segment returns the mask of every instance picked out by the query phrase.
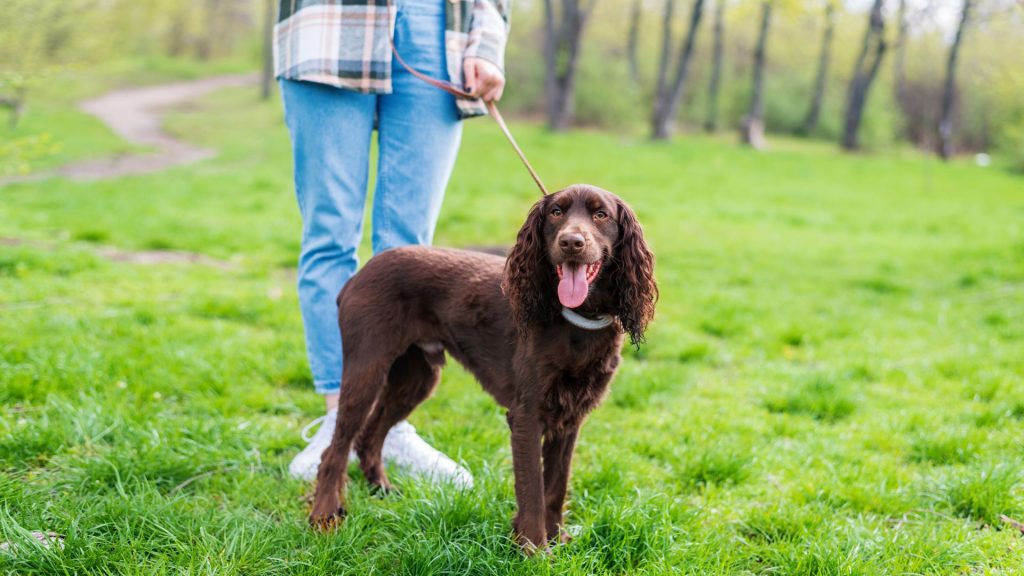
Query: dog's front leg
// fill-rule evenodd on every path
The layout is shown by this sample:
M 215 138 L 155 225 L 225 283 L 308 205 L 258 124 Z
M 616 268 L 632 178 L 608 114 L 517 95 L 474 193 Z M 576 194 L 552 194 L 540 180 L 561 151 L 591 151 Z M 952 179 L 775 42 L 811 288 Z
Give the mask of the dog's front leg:
M 544 485 L 545 491 L 545 511 L 546 533 L 548 539 L 563 543 L 567 543 L 571 538 L 567 533 L 561 530 L 563 522 L 563 509 L 570 473 L 570 469 L 579 427 L 574 425 L 570 428 L 556 431 L 549 431 L 545 434 L 543 448 Z
M 509 419 L 511 427 L 511 439 L 516 497 L 518 510 L 513 525 L 518 543 L 526 551 L 530 553 L 546 545 L 544 506 L 544 490 L 541 466 L 541 445 L 542 429 L 537 410 L 519 406 Z
M 314 496 L 309 521 L 314 528 L 325 530 L 335 528 L 345 517 L 346 511 L 342 503 L 342 494 L 344 488 L 348 462 L 347 451 L 339 458 L 339 451 L 335 449 L 335 441 L 324 451 L 318 471 Z

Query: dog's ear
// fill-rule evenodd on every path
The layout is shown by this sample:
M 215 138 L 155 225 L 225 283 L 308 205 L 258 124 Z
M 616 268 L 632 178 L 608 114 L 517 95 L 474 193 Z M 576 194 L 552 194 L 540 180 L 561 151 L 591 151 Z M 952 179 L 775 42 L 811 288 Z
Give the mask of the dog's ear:
M 654 307 L 659 295 L 654 276 L 654 257 L 643 237 L 643 232 L 634 212 L 625 202 L 618 200 L 618 207 L 620 236 L 615 249 L 614 285 L 616 286 L 617 313 L 624 330 L 628 333 L 633 344 L 638 345 L 644 341 L 644 333 L 654 314 Z
M 546 251 L 543 231 L 547 202 L 545 198 L 534 204 L 525 222 L 518 233 L 516 242 L 506 261 L 502 286 L 502 290 L 511 304 L 513 319 L 520 331 L 525 331 L 529 325 L 549 322 L 553 320 L 557 311 L 553 305 L 555 290 L 552 279 L 553 273 Z

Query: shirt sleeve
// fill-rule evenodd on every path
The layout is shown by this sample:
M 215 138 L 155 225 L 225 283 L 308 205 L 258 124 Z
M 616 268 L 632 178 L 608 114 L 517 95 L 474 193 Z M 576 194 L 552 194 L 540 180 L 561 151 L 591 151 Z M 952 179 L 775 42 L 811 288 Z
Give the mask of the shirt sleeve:
M 504 72 L 504 57 L 509 27 L 510 5 L 511 0 L 475 0 L 469 34 L 469 41 L 463 58 L 479 58 L 487 60 L 496 65 Z

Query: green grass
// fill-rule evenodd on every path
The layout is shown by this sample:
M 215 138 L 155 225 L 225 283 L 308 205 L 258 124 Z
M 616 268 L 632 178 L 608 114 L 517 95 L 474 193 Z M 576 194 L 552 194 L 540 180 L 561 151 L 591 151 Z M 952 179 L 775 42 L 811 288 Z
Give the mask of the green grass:
M 742 149 L 729 138 L 687 137 L 667 146 L 591 132 L 555 136 L 530 123 L 513 128 L 551 188 L 582 180 L 615 190 L 636 208 L 657 258 L 662 299 L 645 347 L 628 350 L 611 395 L 583 429 L 571 484 L 568 518 L 576 540 L 546 556 L 524 559 L 508 537 L 514 505 L 507 430 L 502 412 L 466 373 L 451 365 L 436 395 L 411 417 L 425 438 L 470 466 L 479 484 L 473 492 L 444 491 L 397 476 L 401 496 L 376 499 L 355 474 L 350 518 L 337 534 L 314 534 L 304 523 L 310 485 L 288 478 L 286 464 L 302 444 L 297 431 L 321 409 L 306 366 L 292 271 L 298 248 L 299 222 L 293 199 L 288 142 L 278 102 L 260 103 L 252 90 L 226 90 L 171 116 L 167 126 L 190 140 L 222 150 L 218 159 L 156 175 L 87 184 L 53 180 L 0 188 L 0 236 L 22 241 L 0 243 L 0 541 L 19 541 L 17 555 L 0 553 L 0 571 L 13 573 L 686 574 L 1014 574 L 1024 572 L 1024 540 L 998 516 L 1024 517 L 1024 179 L 962 163 L 944 164 L 914 155 L 847 156 L 819 144 L 777 139 L 765 154 Z M 469 124 L 437 234 L 438 245 L 509 245 L 537 193 L 495 127 L 480 119 Z M 110 261 L 100 251 L 111 246 L 126 250 L 169 249 L 199 252 L 224 263 L 141 265 Z M 23 536 L 30 530 L 52 530 L 67 536 L 63 551 L 34 547 Z

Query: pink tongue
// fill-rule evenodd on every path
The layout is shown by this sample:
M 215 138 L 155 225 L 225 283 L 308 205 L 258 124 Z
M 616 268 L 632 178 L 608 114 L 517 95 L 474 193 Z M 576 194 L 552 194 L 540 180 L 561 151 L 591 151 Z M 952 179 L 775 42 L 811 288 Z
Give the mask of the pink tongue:
M 566 264 L 561 265 L 562 276 L 558 285 L 558 296 L 561 304 L 569 308 L 576 308 L 583 304 L 588 294 L 589 285 L 586 276 L 586 266 L 573 266 Z

